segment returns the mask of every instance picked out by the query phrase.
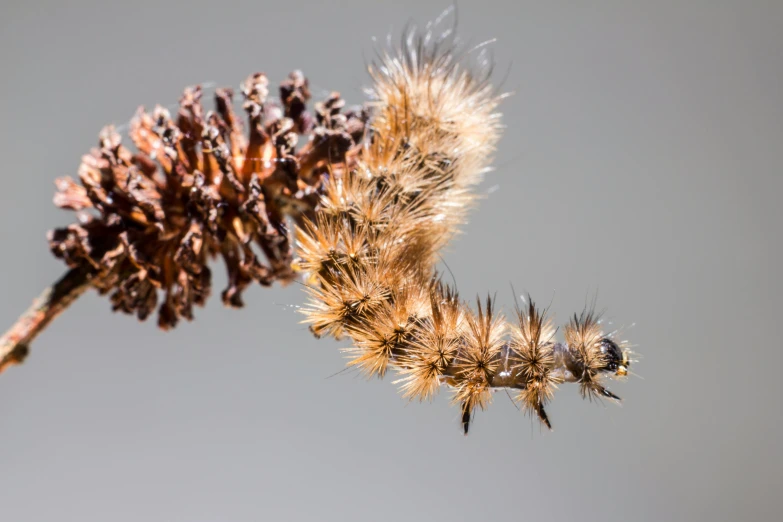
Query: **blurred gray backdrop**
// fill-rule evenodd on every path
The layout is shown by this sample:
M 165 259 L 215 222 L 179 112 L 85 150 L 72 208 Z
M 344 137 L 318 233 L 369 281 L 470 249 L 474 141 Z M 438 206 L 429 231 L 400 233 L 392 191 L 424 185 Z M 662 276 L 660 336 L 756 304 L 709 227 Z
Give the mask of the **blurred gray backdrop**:
M 556 431 L 545 434 L 501 392 L 465 439 L 445 392 L 432 404 L 405 403 L 390 382 L 331 375 L 343 368 L 342 343 L 312 338 L 292 306 L 303 302 L 302 288 L 250 289 L 243 311 L 225 310 L 216 294 L 194 322 L 162 334 L 154 325 L 111 313 L 107 299 L 88 293 L 38 339 L 26 364 L 0 375 L 0 521 L 139 521 L 598 520 L 774 520 L 783 508 L 781 462 L 781 275 L 783 119 L 783 4 L 778 1 L 463 1 L 459 3 L 460 33 L 477 43 L 492 37 L 499 69 L 511 68 L 504 87 L 516 93 L 502 106 L 507 127 L 493 171 L 481 188 L 488 193 L 460 238 L 443 254 L 464 296 L 495 291 L 506 312 L 513 311 L 511 284 L 551 307 L 561 325 L 593 295 L 644 357 L 632 370 L 643 376 L 612 387 L 626 401 L 622 408 L 583 402 L 574 386 L 563 385 L 549 411 Z M 373 39 L 398 30 L 409 18 L 424 24 L 449 6 L 447 2 L 162 1 L 13 2 L 0 6 L 0 157 L 2 161 L 0 320 L 4 329 L 64 267 L 48 253 L 45 231 L 73 218 L 51 206 L 54 178 L 73 174 L 104 123 L 126 123 L 138 104 L 175 104 L 184 86 L 202 81 L 235 86 L 253 71 L 266 71 L 273 83 L 300 67 L 314 84 L 316 97 L 337 89 L 351 102 L 360 102 Z M 217 265 L 215 289 L 226 281 Z

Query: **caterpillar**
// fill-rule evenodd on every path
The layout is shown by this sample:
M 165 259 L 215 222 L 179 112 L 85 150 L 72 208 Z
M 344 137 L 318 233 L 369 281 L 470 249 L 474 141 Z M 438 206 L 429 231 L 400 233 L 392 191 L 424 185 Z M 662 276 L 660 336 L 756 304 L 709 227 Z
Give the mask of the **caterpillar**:
M 49 232 L 50 251 L 69 267 L 64 277 L 50 287 L 0 340 L 0 370 L 23 361 L 35 336 L 88 287 L 108 295 L 113 309 L 146 320 L 157 311 L 158 325 L 165 330 L 193 317 L 193 307 L 203 305 L 211 292 L 210 260 L 220 256 L 228 269 L 228 285 L 221 298 L 228 307 L 242 307 L 242 292 L 254 281 L 264 286 L 301 280 L 308 297 L 303 319 L 314 335 L 350 340 L 348 365 L 373 378 L 393 371 L 404 399 L 426 401 L 446 386 L 459 410 L 463 432 L 467 434 L 476 411 L 487 408 L 496 390 L 512 390 L 521 409 L 552 429 L 546 407 L 561 383 L 577 383 L 583 398 L 621 401 L 606 385 L 606 378 L 627 376 L 632 351 L 603 327 L 593 307 L 574 315 L 564 327 L 564 341 L 556 341 L 553 320 L 529 297 L 509 321 L 499 313 L 493 298 L 479 299 L 473 309 L 438 273 L 438 253 L 457 232 L 476 201 L 475 188 L 490 166 L 501 131 L 499 105 L 503 97 L 490 82 L 491 65 L 464 48 L 451 30 L 437 35 L 430 25 L 422 31 L 413 26 L 404 30 L 399 44 L 382 47 L 368 67 L 372 84 L 366 105 L 349 109 L 336 91 L 307 111 L 311 94 L 308 79 L 297 70 L 279 85 L 279 104 L 270 99 L 268 78 L 262 73 L 251 74 L 240 87 L 247 124 L 236 115 L 232 89 L 216 89 L 213 110 L 204 111 L 201 86 L 185 88 L 176 115 L 159 105 L 151 111 L 139 108 L 127 131 L 136 151 L 127 148 L 113 126 L 101 130 L 98 147 L 83 157 L 77 180 L 58 178 L 54 204 L 77 213 L 77 223 Z

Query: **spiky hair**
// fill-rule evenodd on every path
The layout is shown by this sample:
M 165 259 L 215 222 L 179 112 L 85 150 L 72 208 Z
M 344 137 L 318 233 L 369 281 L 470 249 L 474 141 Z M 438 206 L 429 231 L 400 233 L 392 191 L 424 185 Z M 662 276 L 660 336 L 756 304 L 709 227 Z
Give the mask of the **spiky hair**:
M 530 299 L 525 309 L 517 309 L 517 324 L 508 324 L 496 311 L 492 299 L 479 300 L 475 312 L 438 278 L 435 269 L 437 251 L 455 234 L 476 197 L 473 189 L 487 170 L 500 134 L 499 95 L 489 82 L 491 66 L 477 67 L 461 49 L 452 32 L 437 38 L 433 32 L 407 28 L 398 46 L 389 42 L 369 67 L 373 84 L 369 91 L 372 99 L 368 138 L 356 167 L 328 181 L 318 217 L 299 230 L 300 266 L 308 268 L 317 283 L 307 288 L 312 300 L 303 311 L 317 333 L 346 334 L 354 345 L 345 349 L 354 365 L 369 375 L 383 377 L 392 367 L 402 375 L 397 381 L 405 398 L 430 399 L 443 384 L 453 388 L 453 402 L 460 406 L 463 429 L 467 433 L 474 412 L 490 404 L 493 391 L 503 388 L 517 388 L 517 402 L 551 428 L 545 408 L 559 382 L 579 381 L 583 394 L 611 396 L 597 384 L 607 359 L 595 353 L 605 336 L 589 314 L 566 328 L 567 345 L 556 343 L 552 324 Z M 510 341 L 503 335 L 510 330 Z

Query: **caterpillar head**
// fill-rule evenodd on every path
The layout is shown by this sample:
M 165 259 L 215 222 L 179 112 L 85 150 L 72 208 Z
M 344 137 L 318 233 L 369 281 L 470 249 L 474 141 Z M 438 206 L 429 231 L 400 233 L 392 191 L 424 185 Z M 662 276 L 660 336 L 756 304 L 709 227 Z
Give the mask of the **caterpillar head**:
M 627 376 L 630 363 L 629 354 L 628 350 L 623 349 L 610 338 L 604 337 L 600 342 L 600 351 L 602 355 L 603 364 L 599 371 L 607 372 L 611 372 L 616 376 L 622 377 Z

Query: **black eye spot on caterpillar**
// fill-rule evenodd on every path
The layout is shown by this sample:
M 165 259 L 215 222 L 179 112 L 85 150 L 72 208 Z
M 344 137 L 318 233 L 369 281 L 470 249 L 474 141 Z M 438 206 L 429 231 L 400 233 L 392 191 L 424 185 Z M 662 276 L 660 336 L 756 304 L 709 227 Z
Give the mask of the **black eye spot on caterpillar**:
M 627 352 L 622 350 L 612 339 L 606 337 L 601 340 L 601 352 L 604 356 L 605 363 L 601 370 L 608 372 L 612 372 L 618 376 L 626 376 L 630 363 Z

